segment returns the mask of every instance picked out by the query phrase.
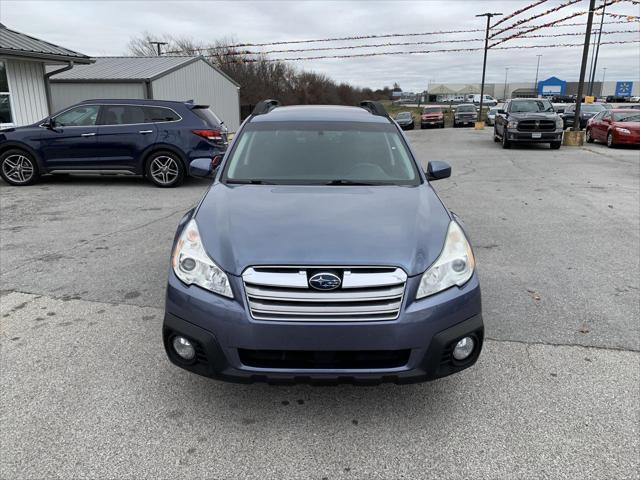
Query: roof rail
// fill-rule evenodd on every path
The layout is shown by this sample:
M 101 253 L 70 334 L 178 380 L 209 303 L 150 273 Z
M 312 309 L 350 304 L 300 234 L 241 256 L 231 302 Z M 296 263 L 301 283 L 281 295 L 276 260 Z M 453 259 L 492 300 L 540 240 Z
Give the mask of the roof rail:
M 388 113 L 385 108 L 381 103 L 377 101 L 366 100 L 359 103 L 360 107 L 365 109 L 374 115 L 389 117 Z
M 274 108 L 280 105 L 279 101 L 272 99 L 267 99 L 257 103 L 252 112 L 252 116 L 266 114 Z

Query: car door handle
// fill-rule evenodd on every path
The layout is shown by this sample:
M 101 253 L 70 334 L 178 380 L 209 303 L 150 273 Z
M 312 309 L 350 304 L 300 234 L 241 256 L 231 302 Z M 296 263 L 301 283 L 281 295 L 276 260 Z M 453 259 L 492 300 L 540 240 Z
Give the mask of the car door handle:
M 83 137 L 87 137 L 94 136 L 97 134 L 94 132 L 90 132 L 92 133 L 84 133 L 80 135 Z
M 153 130 L 142 130 L 138 132 L 141 134 L 146 134 L 153 133 Z

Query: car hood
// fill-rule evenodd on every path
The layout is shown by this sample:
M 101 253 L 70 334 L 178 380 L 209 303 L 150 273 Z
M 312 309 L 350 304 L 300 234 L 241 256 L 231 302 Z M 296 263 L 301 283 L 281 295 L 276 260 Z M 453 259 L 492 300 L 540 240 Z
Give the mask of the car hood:
M 248 266 L 265 265 L 400 266 L 411 276 L 424 272 L 440 254 L 450 219 L 449 214 L 428 183 L 413 187 L 385 186 L 302 186 L 228 185 L 217 183 L 207 193 L 195 216 L 206 251 L 224 271 L 239 276 Z
M 529 112 L 518 112 L 514 113 L 510 113 L 509 116 L 510 119 L 521 120 L 555 120 L 557 117 L 557 113 L 553 112 L 535 112 L 537 113 Z

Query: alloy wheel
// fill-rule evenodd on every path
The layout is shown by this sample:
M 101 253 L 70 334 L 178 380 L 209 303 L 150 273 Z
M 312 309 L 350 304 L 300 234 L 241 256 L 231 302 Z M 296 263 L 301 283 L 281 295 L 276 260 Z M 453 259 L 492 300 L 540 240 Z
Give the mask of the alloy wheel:
M 31 160 L 24 155 L 18 154 L 7 156 L 2 164 L 2 170 L 5 176 L 12 181 L 18 184 L 23 184 L 29 182 L 33 177 L 35 170 L 34 166 Z
M 179 167 L 177 162 L 173 157 L 163 155 L 154 158 L 151 162 L 149 171 L 154 180 L 161 185 L 170 185 L 176 181 L 179 175 Z

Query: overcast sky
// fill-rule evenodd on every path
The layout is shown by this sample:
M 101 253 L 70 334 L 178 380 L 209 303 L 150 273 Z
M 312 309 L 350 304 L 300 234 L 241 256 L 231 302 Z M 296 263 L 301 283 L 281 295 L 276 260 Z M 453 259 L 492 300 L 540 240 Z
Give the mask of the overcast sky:
M 534 1 L 469 0 L 425 1 L 265 1 L 256 2 L 172 1 L 56 1 L 0 0 L 0 21 L 8 27 L 92 56 L 126 55 L 129 38 L 145 31 L 159 35 L 165 33 L 192 38 L 200 43 L 230 38 L 243 43 L 253 43 L 391 33 L 409 33 L 484 27 L 484 19 L 473 16 L 487 11 L 510 13 Z M 376 88 L 398 82 L 405 91 L 426 89 L 429 83 L 479 83 L 481 78 L 482 52 L 382 56 L 369 58 L 314 60 L 293 62 L 297 67 L 324 73 L 338 81 L 345 81 L 358 86 Z M 569 81 L 578 80 L 582 47 L 489 51 L 487 82 L 503 83 L 507 66 L 509 82 L 535 82 L 536 54 L 541 54 L 540 79 L 553 75 Z M 596 80 L 601 79 L 606 66 L 606 80 L 640 81 L 640 43 L 622 45 L 605 45 L 601 47 Z M 307 46 L 331 46 L 408 41 L 424 41 L 481 38 L 481 33 L 459 34 L 284 46 L 280 48 L 301 48 Z M 604 31 L 636 29 L 634 33 L 603 35 L 603 40 L 639 40 L 638 23 L 605 25 Z M 538 45 L 558 43 L 582 43 L 582 36 L 510 41 L 504 45 Z M 390 47 L 386 50 L 412 50 L 483 46 L 481 41 L 465 43 Z M 640 7 L 624 1 L 607 9 L 613 13 L 640 15 Z M 588 0 L 543 18 L 548 21 L 587 9 Z M 514 21 L 559 5 L 566 0 L 551 0 L 517 17 Z M 584 27 L 567 27 L 542 30 L 536 33 L 584 32 Z M 301 56 L 305 54 L 277 54 L 272 57 Z M 378 48 L 360 50 L 356 52 L 385 51 Z M 586 14 L 571 21 L 586 22 Z

